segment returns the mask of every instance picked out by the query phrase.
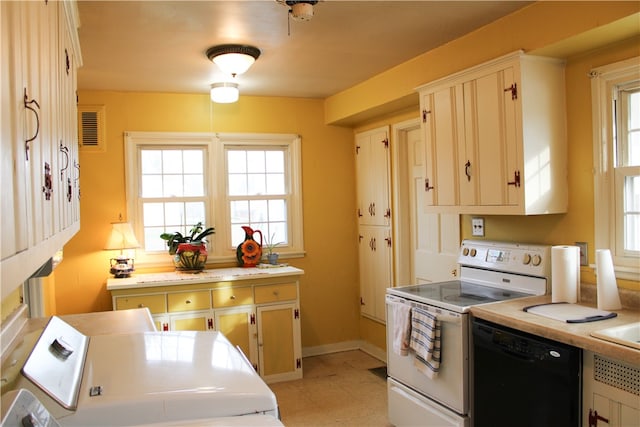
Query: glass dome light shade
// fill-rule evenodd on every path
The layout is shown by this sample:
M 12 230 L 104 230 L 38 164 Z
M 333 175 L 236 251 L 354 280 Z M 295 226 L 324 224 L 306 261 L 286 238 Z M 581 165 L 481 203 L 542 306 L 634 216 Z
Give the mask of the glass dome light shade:
M 221 82 L 212 84 L 210 94 L 212 101 L 218 103 L 232 103 L 236 102 L 239 98 L 239 91 L 237 83 L 227 82 Z

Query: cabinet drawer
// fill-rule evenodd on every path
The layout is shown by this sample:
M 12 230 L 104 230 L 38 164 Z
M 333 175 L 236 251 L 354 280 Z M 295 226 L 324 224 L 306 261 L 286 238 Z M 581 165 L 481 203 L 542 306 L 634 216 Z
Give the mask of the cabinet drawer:
M 141 308 L 147 307 L 153 315 L 166 312 L 165 294 L 156 294 L 154 295 L 126 296 L 120 297 L 116 297 L 116 310 L 121 310 Z
M 194 311 L 199 310 L 205 310 L 210 308 L 210 299 L 208 291 L 187 291 L 189 292 L 171 293 L 167 295 L 168 305 L 168 312 Z
M 213 289 L 212 291 L 213 308 L 230 307 L 253 304 L 253 296 L 251 287 L 236 287 L 232 288 Z
M 295 300 L 297 297 L 296 283 L 290 283 L 288 284 L 283 284 L 263 286 L 256 286 L 254 290 L 255 292 L 255 300 L 256 304 L 275 302 L 290 300 Z

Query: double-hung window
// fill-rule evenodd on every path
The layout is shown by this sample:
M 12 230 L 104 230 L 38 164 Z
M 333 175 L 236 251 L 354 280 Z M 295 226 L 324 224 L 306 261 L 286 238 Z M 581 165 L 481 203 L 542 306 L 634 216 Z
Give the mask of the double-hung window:
M 640 279 L 640 57 L 597 68 L 591 72 L 592 80 L 593 123 L 594 135 L 595 205 L 595 243 L 597 249 L 610 249 L 612 253 L 617 277 L 635 280 Z
M 279 243 L 278 252 L 285 256 L 299 256 L 303 254 L 301 177 L 300 168 L 300 139 L 297 135 L 283 134 L 228 134 L 127 132 L 125 136 L 126 152 L 128 216 L 142 245 L 135 258 L 138 264 L 156 265 L 168 263 L 166 242 L 159 237 L 161 233 L 178 231 L 185 235 L 198 222 L 215 228 L 215 234 L 208 236 L 209 262 L 227 262 L 235 259 L 235 249 L 245 238 L 242 226 L 248 226 L 255 230 L 260 230 L 264 239 Z

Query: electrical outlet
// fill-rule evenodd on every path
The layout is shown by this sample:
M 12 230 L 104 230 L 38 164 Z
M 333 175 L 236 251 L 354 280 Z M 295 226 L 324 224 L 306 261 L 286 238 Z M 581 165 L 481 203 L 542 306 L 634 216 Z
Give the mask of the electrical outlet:
M 484 222 L 484 218 L 472 218 L 472 235 L 475 236 L 483 237 L 485 234 Z
M 588 247 L 586 242 L 575 242 L 575 245 L 579 247 L 580 249 L 580 265 L 583 266 L 588 266 Z

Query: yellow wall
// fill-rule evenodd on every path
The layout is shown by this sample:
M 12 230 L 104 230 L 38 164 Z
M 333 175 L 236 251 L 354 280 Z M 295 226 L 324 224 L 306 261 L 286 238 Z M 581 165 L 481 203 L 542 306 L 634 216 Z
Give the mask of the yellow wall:
M 105 285 L 110 254 L 101 250 L 111 222 L 121 213 L 126 217 L 124 194 L 123 131 L 195 131 L 300 133 L 302 137 L 305 242 L 308 256 L 291 262 L 306 271 L 301 283 L 303 347 L 316 346 L 362 338 L 384 349 L 384 326 L 359 317 L 357 271 L 354 168 L 353 163 L 353 131 L 402 121 L 412 114 L 405 111 L 407 103 L 417 105 L 418 98 L 412 88 L 436 78 L 517 49 L 542 49 L 639 12 L 639 2 L 545 2 L 537 3 L 446 45 L 442 46 L 323 101 L 286 98 L 241 97 L 239 103 L 225 106 L 211 104 L 207 95 L 95 92 L 80 91 L 80 104 L 106 104 L 107 150 L 102 153 L 81 152 L 82 177 L 81 231 L 65 248 L 65 259 L 55 272 L 56 310 L 60 314 L 112 309 Z M 570 200 L 568 214 L 533 217 L 485 216 L 486 238 L 555 244 L 585 241 L 589 243 L 589 260 L 594 262 L 592 147 L 589 79 L 585 75 L 590 68 L 638 55 L 640 44 L 637 35 L 598 50 L 571 52 L 567 62 L 567 86 Z M 470 237 L 470 216 L 462 216 L 462 237 Z M 593 270 L 583 267 L 583 280 L 593 282 Z M 600 48 L 605 37 L 599 37 L 585 48 Z M 638 289 L 638 282 L 619 281 L 620 286 Z M 349 124 L 353 129 L 328 126 L 323 123 Z M 608 35 L 608 41 L 617 37 Z
M 104 285 L 108 275 L 109 258 L 115 254 L 102 250 L 112 221 L 117 220 L 120 213 L 126 218 L 123 136 L 124 131 L 164 131 L 294 133 L 302 136 L 302 176 L 305 244 L 306 257 L 289 260 L 291 264 L 306 270 L 301 282 L 301 310 L 303 346 L 313 346 L 358 339 L 357 245 L 355 221 L 355 177 L 352 165 L 352 130 L 323 124 L 322 100 L 253 97 L 242 96 L 238 103 L 230 105 L 212 104 L 207 95 L 130 93 L 80 91 L 79 98 L 80 105 L 105 105 L 106 148 L 104 152 L 80 151 L 81 174 L 81 230 L 65 247 L 64 260 L 56 270 L 56 307 L 59 314 L 111 310 L 111 298 Z M 167 256 L 167 270 L 172 268 Z

